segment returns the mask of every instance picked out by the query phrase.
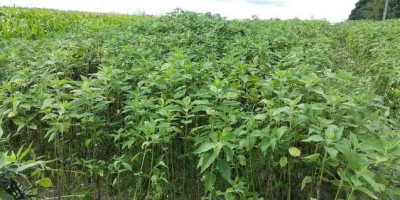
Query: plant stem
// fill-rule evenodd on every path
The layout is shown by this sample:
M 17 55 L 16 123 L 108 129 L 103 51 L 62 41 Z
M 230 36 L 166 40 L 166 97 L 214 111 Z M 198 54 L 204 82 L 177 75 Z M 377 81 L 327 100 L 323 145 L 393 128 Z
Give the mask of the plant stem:
M 343 179 L 341 179 L 339 187 L 335 196 L 335 200 L 337 200 L 338 197 L 343 183 Z

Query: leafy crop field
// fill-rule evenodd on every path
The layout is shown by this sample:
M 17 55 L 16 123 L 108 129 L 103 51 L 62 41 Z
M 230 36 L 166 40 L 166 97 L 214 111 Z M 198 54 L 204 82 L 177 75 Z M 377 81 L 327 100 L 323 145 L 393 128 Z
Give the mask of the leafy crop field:
M 400 20 L 380 22 L 365 21 L 331 24 L 325 21 L 275 20 L 226 20 L 216 15 L 191 13 L 177 10 L 163 17 L 131 16 L 14 8 L 0 8 L 0 152 L 0 170 L 22 171 L 21 166 L 29 166 L 18 179 L 25 187 L 38 185 L 38 194 L 55 199 L 269 199 L 307 200 L 312 199 L 400 199 L 400 137 L 399 133 L 400 105 Z M 4 194 L 5 188 L 0 187 L 0 194 Z

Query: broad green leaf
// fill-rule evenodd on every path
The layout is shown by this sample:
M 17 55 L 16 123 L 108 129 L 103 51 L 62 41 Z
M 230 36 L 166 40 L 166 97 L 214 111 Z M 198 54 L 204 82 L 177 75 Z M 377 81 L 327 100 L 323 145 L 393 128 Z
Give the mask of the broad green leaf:
M 348 196 L 346 200 L 356 200 L 356 197 L 353 192 L 350 196 Z
M 366 194 L 370 197 L 374 199 L 378 199 L 378 197 L 372 192 L 368 189 L 364 187 L 357 187 L 356 189 Z
M 18 112 L 16 111 L 10 111 L 12 112 L 8 113 L 8 118 L 12 118 L 18 114 Z
M 342 139 L 334 144 L 335 148 L 342 153 L 345 154 L 351 150 L 351 143 L 348 139 L 344 138 L 342 138 Z
M 241 140 L 240 139 L 239 146 L 242 147 L 246 147 L 247 152 L 248 151 L 254 147 L 257 141 L 257 139 L 258 138 L 249 136 L 245 138 Z
M 213 153 L 211 155 L 208 159 L 203 160 L 203 165 L 202 163 L 201 171 L 200 173 L 204 172 L 214 161 L 218 156 L 222 147 L 222 143 L 221 142 L 217 142 L 219 143 L 216 143 L 213 149 Z
M 191 103 L 194 105 L 209 105 L 210 104 L 208 100 L 196 100 Z
M 212 109 L 208 106 L 204 105 L 197 105 L 199 106 L 195 106 L 192 110 L 193 113 L 201 111 L 207 111 L 208 109 Z
M 338 141 L 342 138 L 344 127 L 340 127 L 335 129 L 335 134 L 334 141 Z
M 353 170 L 357 170 L 359 167 L 359 160 L 357 156 L 358 155 L 353 154 L 355 153 L 349 152 L 345 154 L 346 159 L 350 168 Z
M 223 148 L 224 151 L 227 156 L 229 162 L 230 161 L 234 159 L 234 153 L 231 148 L 226 145 L 224 145 Z
M 337 172 L 338 174 L 342 180 L 347 182 L 351 182 L 351 181 L 347 175 L 346 176 L 346 171 L 340 168 L 337 170 Z
M 55 99 L 51 98 L 46 98 L 48 99 L 45 99 L 42 105 L 41 110 L 46 109 L 44 108 L 50 107 L 53 103 Z
M 275 109 L 272 115 L 273 116 L 277 115 L 281 113 L 284 113 L 289 114 L 290 112 L 290 107 L 286 106 L 284 107 L 283 107 Z
M 281 157 L 279 162 L 281 167 L 285 167 L 287 163 L 288 162 L 287 157 L 283 156 L 285 157 Z
M 211 132 L 209 135 L 210 139 L 211 137 L 212 142 L 217 143 L 219 140 L 219 133 L 215 132 Z
M 211 153 L 209 152 L 207 152 L 202 155 L 200 157 L 199 161 L 197 165 L 197 169 L 201 167 L 204 161 L 205 160 L 209 158 L 210 155 L 211 157 Z
M 230 100 L 235 99 L 240 95 L 238 93 L 234 92 L 227 92 L 225 95 L 225 97 L 228 99 L 232 99 Z
M 223 177 L 229 182 L 231 181 L 231 168 L 229 164 L 226 160 L 219 160 L 217 164 L 217 166 L 218 170 Z
M 351 179 L 351 184 L 352 182 L 355 187 L 360 187 L 364 185 L 364 182 L 363 181 L 359 179 L 360 178 L 355 175 L 353 175 L 352 177 L 351 175 L 350 181 Z
M 182 98 L 182 102 L 183 102 L 185 107 L 189 108 L 190 107 L 191 99 L 188 95 L 187 98 L 186 96 L 183 100 Z
M 92 139 L 88 138 L 90 139 L 86 139 L 84 143 L 85 145 L 85 147 L 89 147 L 90 143 L 91 143 Z M 125 142 L 126 142 L 126 141 L 125 140 Z
M 182 89 L 184 90 L 181 90 L 175 93 L 174 95 L 174 99 L 179 99 L 185 95 L 186 91 L 186 89 Z
M 234 140 L 237 136 L 237 134 L 233 132 L 229 131 L 230 132 L 223 132 L 221 137 L 220 135 L 221 140 L 230 141 Z
M 216 176 L 212 173 L 208 173 L 204 176 L 205 180 L 205 189 L 208 191 L 210 191 L 213 187 L 216 181 Z
M 325 135 L 326 139 L 332 140 L 333 138 L 334 140 L 335 135 L 334 128 L 333 126 L 329 126 L 325 131 Z
M 353 146 L 357 146 L 358 144 L 358 139 L 356 135 L 354 133 L 350 132 L 350 140 L 353 145 Z
M 37 125 L 35 124 L 31 124 L 27 127 L 32 130 L 37 130 Z
M 1 191 L 0 189 L 0 200 L 14 200 L 14 199 L 11 195 L 4 191 Z
M 324 146 L 324 148 L 333 159 L 335 159 L 338 153 L 338 152 L 339 151 L 334 148 Z
M 182 120 L 180 121 L 184 124 L 188 124 L 192 123 L 192 120 Z
M 381 192 L 385 190 L 386 188 L 384 184 L 377 183 L 373 178 L 375 174 L 372 172 L 368 170 L 363 172 L 362 171 L 361 175 L 364 179 L 365 180 L 371 185 L 374 190 L 374 191 L 379 192 Z
M 224 198 L 226 199 L 224 200 L 235 200 L 236 199 L 234 195 L 230 192 L 225 192 L 224 194 L 225 194 Z
M 279 140 L 284 134 L 288 128 L 289 127 L 283 126 L 281 127 L 278 129 L 277 130 L 277 134 Z
M 318 135 L 314 135 L 312 136 L 311 136 L 308 138 L 304 140 L 301 141 L 305 142 L 317 142 L 324 141 L 324 138 L 322 136 Z
M 266 133 L 261 132 L 263 131 L 257 130 L 253 130 L 250 135 L 252 137 L 259 137 L 267 135 L 266 134 Z
M 246 159 L 244 155 L 241 154 L 237 156 L 238 161 L 239 159 L 239 163 L 241 166 L 245 166 L 246 164 Z
M 270 141 L 266 139 L 265 139 L 261 142 L 260 147 L 262 152 L 265 152 L 270 146 Z
M 208 108 L 206 111 L 207 114 L 210 115 L 216 115 L 219 113 L 217 111 L 211 108 Z
M 275 150 L 276 145 L 277 141 L 277 138 L 273 137 L 272 139 L 271 137 L 270 144 L 272 148 L 272 150 Z
M 9 156 L 7 156 L 7 162 L 10 163 L 14 162 L 18 159 L 17 158 L 15 154 L 13 150 Z
M 264 120 L 268 117 L 267 116 L 266 114 L 257 114 L 257 115 L 253 117 L 257 120 Z
M 307 162 L 313 162 L 317 160 L 320 156 L 320 154 L 318 153 L 314 153 L 316 154 L 309 155 L 302 158 Z
M 297 157 L 301 155 L 301 152 L 298 148 L 294 147 L 290 147 L 289 150 L 289 154 L 294 157 Z
M 190 133 L 194 133 L 199 130 L 203 128 L 203 126 L 198 126 L 200 127 L 193 127 L 190 131 Z
M 306 185 L 307 184 L 312 182 L 312 177 L 311 176 L 308 176 L 304 177 L 304 178 L 302 182 L 301 190 L 303 190 Z
M 37 166 L 38 165 L 40 165 L 48 162 L 43 161 L 35 161 L 35 162 L 19 166 L 15 171 L 16 172 L 21 172 L 25 170 L 26 169 Z
M 0 169 L 4 167 L 7 163 L 7 152 L 0 152 Z
M 207 151 L 213 148 L 214 147 L 214 143 L 205 143 L 201 145 L 198 149 L 194 151 L 194 154 L 199 154 Z
M 46 188 L 51 187 L 53 186 L 52 181 L 48 178 L 44 178 L 42 179 L 38 181 L 37 180 L 37 184 L 41 186 Z
M 127 170 L 132 171 L 132 168 L 130 164 L 126 163 L 122 163 L 122 164 Z

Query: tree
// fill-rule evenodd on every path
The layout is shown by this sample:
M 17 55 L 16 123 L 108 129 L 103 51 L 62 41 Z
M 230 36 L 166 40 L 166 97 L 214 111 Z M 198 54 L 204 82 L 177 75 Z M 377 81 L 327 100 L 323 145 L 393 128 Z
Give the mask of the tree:
M 353 9 L 349 17 L 349 20 L 357 20 L 362 19 L 362 15 L 366 5 L 370 0 L 360 0 L 360 1 L 356 3 L 356 8 Z
M 356 3 L 356 8 L 352 10 L 352 11 L 349 17 L 349 20 L 360 20 L 364 19 L 369 20 L 381 20 L 383 16 L 386 0 L 360 0 L 360 1 Z M 400 18 L 400 0 L 390 0 L 389 3 L 386 19 Z

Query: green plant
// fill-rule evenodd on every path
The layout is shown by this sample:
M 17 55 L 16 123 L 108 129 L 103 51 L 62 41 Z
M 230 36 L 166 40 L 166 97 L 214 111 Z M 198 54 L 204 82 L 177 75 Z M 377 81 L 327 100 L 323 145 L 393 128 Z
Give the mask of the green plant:
M 2 152 L 33 141 L 35 151 L 49 160 L 57 159 L 46 167 L 33 172 L 41 178 L 47 176 L 54 181 L 54 193 L 38 192 L 51 198 L 94 199 L 264 199 L 397 199 L 399 194 L 399 105 L 399 57 L 400 47 L 398 21 L 390 20 L 383 22 L 346 22 L 333 25 L 325 21 L 277 20 L 228 20 L 210 13 L 202 14 L 178 10 L 161 17 L 144 17 L 17 8 L 0 8 L 3 27 L 0 31 L 0 68 L 1 72 L 0 103 L 0 139 L 6 141 L 2 147 Z
M 51 187 L 52 185 L 51 180 L 40 175 L 42 170 L 45 170 L 44 164 L 48 162 L 32 160 L 24 161 L 23 160 L 31 151 L 31 145 L 27 148 L 25 150 L 23 145 L 16 154 L 13 151 L 9 156 L 7 152 L 0 152 L 0 199 L 32 199 L 32 197 L 37 197 L 35 193 L 36 191 L 35 187 L 39 185 L 43 187 Z M 25 171 L 30 169 L 34 171 L 31 176 L 41 177 L 42 178 L 34 183 L 31 182 L 32 179 L 25 175 Z M 19 178 L 23 178 L 24 180 L 30 187 L 26 189 L 21 189 L 16 180 Z

